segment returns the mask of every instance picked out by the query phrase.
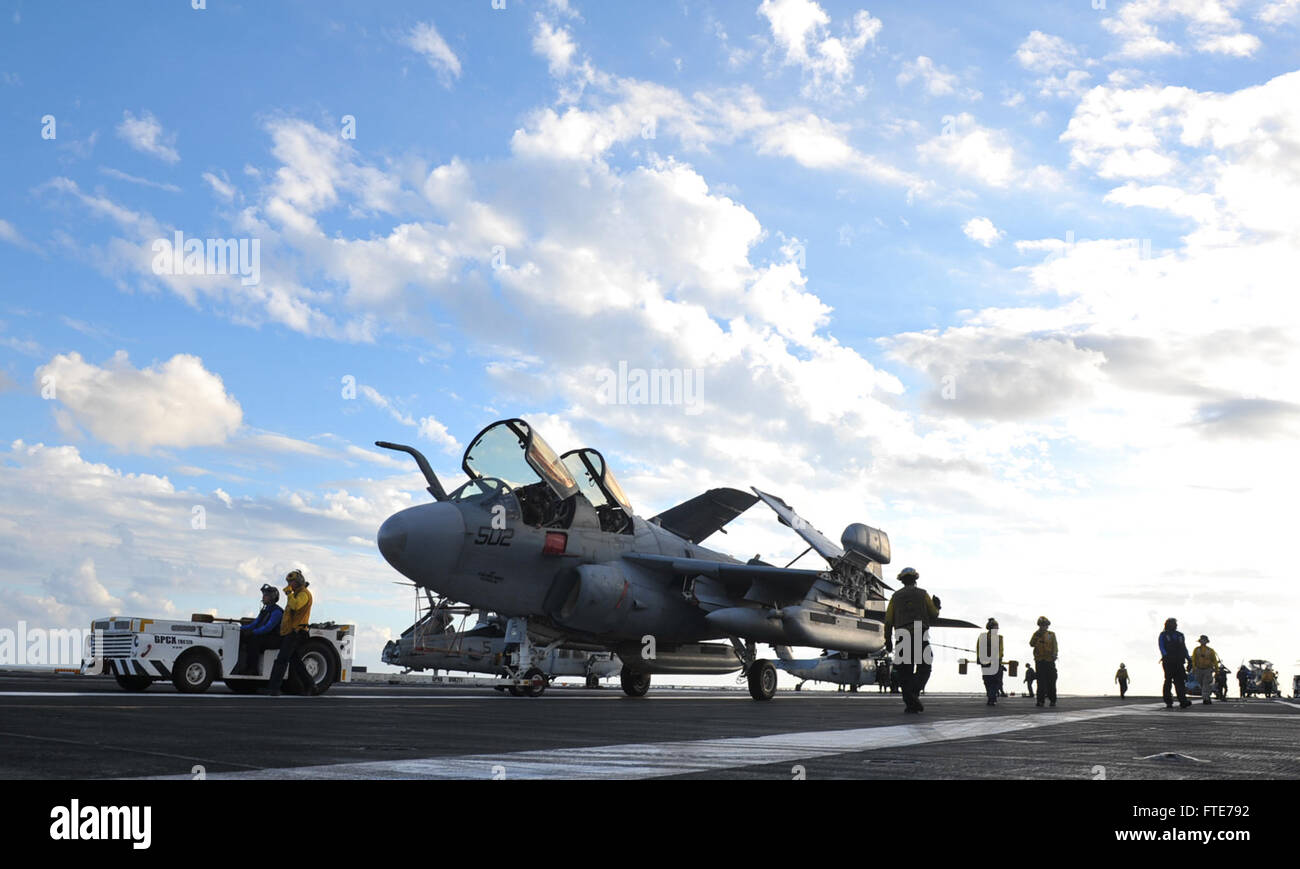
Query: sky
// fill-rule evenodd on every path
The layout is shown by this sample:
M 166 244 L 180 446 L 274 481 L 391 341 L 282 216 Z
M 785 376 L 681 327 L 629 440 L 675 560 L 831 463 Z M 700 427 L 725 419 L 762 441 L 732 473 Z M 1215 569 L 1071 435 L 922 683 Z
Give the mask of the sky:
M 390 513 L 429 500 L 413 462 L 372 442 L 409 442 L 424 451 L 449 489 L 461 481 L 460 452 L 492 420 L 520 415 L 560 451 L 588 445 L 604 452 L 640 515 L 649 516 L 715 485 L 774 491 L 834 540 L 851 521 L 886 529 L 895 553 L 886 580 L 910 564 L 950 617 L 1000 621 L 1009 658 L 1024 659 L 1036 618 L 1048 615 L 1059 638 L 1061 693 L 1104 693 L 1124 661 L 1140 694 L 1159 690 L 1156 636 L 1170 615 L 1192 639 L 1205 632 L 1226 663 L 1271 658 L 1288 684 L 1300 657 L 1292 548 L 1300 416 L 1300 48 L 1298 0 L 1167 0 L 889 4 L 803 0 L 635 3 L 570 0 L 351 3 L 163 1 L 126 5 L 2 2 L 0 14 L 0 626 L 82 627 L 101 615 L 253 614 L 260 585 L 302 567 L 317 598 L 314 617 L 358 624 L 357 664 L 377 665 L 380 648 L 414 620 L 415 596 L 376 551 L 375 530 Z M 707 545 L 784 564 L 804 546 L 759 505 Z M 688 375 L 695 390 L 648 403 L 610 379 L 619 369 Z M 941 649 L 931 690 L 980 690 Z M 935 642 L 970 647 L 974 632 L 942 631 Z M 171 257 L 176 238 L 202 255 Z

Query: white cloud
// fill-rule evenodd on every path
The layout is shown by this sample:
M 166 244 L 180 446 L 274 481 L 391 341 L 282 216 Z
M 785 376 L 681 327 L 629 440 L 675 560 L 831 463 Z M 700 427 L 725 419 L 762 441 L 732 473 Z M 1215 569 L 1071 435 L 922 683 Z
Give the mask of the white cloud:
M 1087 82 L 1091 78 L 1091 74 L 1082 70 L 1073 69 L 1068 71 L 1064 76 L 1051 75 L 1042 78 L 1037 81 L 1040 96 L 1061 98 L 1081 96 L 1088 88 Z
M 133 368 L 124 351 L 118 351 L 104 368 L 85 362 L 76 352 L 57 356 L 36 371 L 37 383 L 53 385 L 64 423 L 84 427 L 94 436 L 120 450 L 146 453 L 157 447 L 185 447 L 221 444 L 242 425 L 242 410 L 238 402 L 226 393 L 220 377 L 206 370 L 198 357 L 179 353 L 163 364 L 141 369 Z
M 935 64 L 931 58 L 921 55 L 914 60 L 905 62 L 896 78 L 897 83 L 901 88 L 914 80 L 919 80 L 928 95 L 938 97 L 958 94 L 960 90 L 962 96 L 967 99 L 978 99 L 982 96 L 979 91 L 974 89 L 960 89 L 958 76 Z
M 461 61 L 448 45 L 432 22 L 419 22 L 407 34 L 405 44 L 423 56 L 431 67 L 437 71 L 444 84 L 449 87 L 452 80 L 458 78 L 461 73 Z
M 1041 73 L 1051 73 L 1063 68 L 1078 66 L 1079 50 L 1060 37 L 1033 30 L 1016 50 L 1016 57 L 1021 66 L 1030 71 Z
M 235 195 L 235 189 L 230 183 L 224 172 L 219 176 L 211 172 L 203 172 L 202 178 L 220 198 L 226 201 L 232 201 Z
M 409 414 L 405 414 L 398 410 L 389 399 L 368 385 L 360 385 L 359 390 L 366 399 L 376 406 L 386 411 L 398 422 L 403 425 L 412 426 L 416 424 L 414 420 Z
M 1091 78 L 1091 74 L 1081 68 L 1094 62 L 1083 58 L 1077 48 L 1060 37 L 1035 30 L 1030 33 L 1017 49 L 1016 57 L 1022 67 L 1040 75 L 1035 83 L 1040 96 L 1061 98 L 1081 95 L 1087 88 L 1086 82 Z
M 419 425 L 419 432 L 420 436 L 434 443 L 445 452 L 458 455 L 461 451 L 461 444 L 454 436 L 450 434 L 446 426 L 430 415 L 420 418 Z
M 757 11 L 768 20 L 773 39 L 783 54 L 783 64 L 799 66 L 809 78 L 804 93 L 811 95 L 826 95 L 836 93 L 853 78 L 854 60 L 880 32 L 883 23 L 864 10 L 859 10 L 841 37 L 830 36 L 830 17 L 820 5 L 812 0 L 763 0 Z
M 1230 242 L 1241 231 L 1296 238 L 1298 228 L 1286 204 L 1300 194 L 1300 161 L 1293 156 L 1300 148 L 1300 72 L 1292 72 L 1226 95 L 1172 87 L 1096 88 L 1082 99 L 1061 139 L 1070 144 L 1072 159 L 1104 178 L 1176 181 L 1180 192 L 1176 197 L 1157 192 L 1146 196 L 1142 204 L 1165 203 L 1170 212 L 1196 218 L 1201 231 Z M 1118 195 L 1135 202 L 1135 189 L 1127 189 Z
M 1256 14 L 1257 19 L 1267 24 L 1275 26 L 1295 20 L 1300 17 L 1300 0 L 1270 0 Z
M 997 229 L 991 220 L 985 217 L 976 217 L 963 224 L 963 233 L 969 238 L 985 247 L 989 247 L 1005 235 L 1004 231 Z
M 128 109 L 123 116 L 123 121 L 115 128 L 118 135 L 134 149 L 158 158 L 169 164 L 177 163 L 181 157 L 175 147 L 176 135 L 164 133 L 162 125 L 151 112 L 145 111 L 139 119 Z
M 1024 168 L 1006 134 L 1001 131 L 983 127 L 967 112 L 945 121 L 946 130 L 918 146 L 918 154 L 925 161 L 942 163 L 957 172 L 993 188 L 1007 188 L 1013 186 L 1043 189 L 1053 189 L 1060 186 L 1062 182 L 1057 172 L 1049 167 L 1040 166 L 1029 169 Z
M 111 167 L 101 166 L 99 170 L 102 174 L 137 185 L 149 187 L 175 193 L 181 192 L 181 188 L 173 184 L 155 181 L 126 173 Z
M 84 628 L 92 618 L 113 614 L 153 616 L 214 610 L 228 616 L 256 613 L 259 585 L 278 582 L 291 567 L 303 568 L 312 582 L 318 617 L 344 623 L 381 622 L 400 629 L 409 610 L 409 594 L 392 583 L 393 574 L 374 553 L 374 531 L 386 516 L 425 499 L 422 478 L 407 461 L 402 475 L 379 480 L 347 480 L 321 491 L 285 491 L 276 497 L 256 497 L 220 489 L 207 493 L 175 487 L 165 476 L 129 473 L 84 459 L 75 447 L 14 442 L 4 451 L 0 466 L 0 624 L 25 619 L 34 626 Z M 381 644 L 363 644 L 358 650 L 358 663 L 377 664 Z M 207 511 L 205 527 L 193 527 L 196 505 Z M 338 465 L 332 460 L 323 467 L 321 477 L 332 476 Z
M 1241 30 L 1242 24 L 1232 14 L 1238 4 L 1235 0 L 1133 0 L 1118 8 L 1118 14 L 1102 20 L 1103 27 L 1122 41 L 1116 55 L 1122 58 L 1144 59 L 1179 54 L 1182 50 L 1177 43 L 1161 37 L 1157 23 L 1185 21 L 1188 44 L 1196 51 L 1243 57 L 1252 55 L 1260 45 L 1258 38 Z
M 19 247 L 31 250 L 35 250 L 36 246 L 25 237 L 13 224 L 6 220 L 0 219 L 0 240 L 4 241 Z
M 577 47 L 567 28 L 553 25 L 539 16 L 537 20 L 533 43 L 533 51 L 547 59 L 550 74 L 557 76 L 564 75 L 572 69 Z

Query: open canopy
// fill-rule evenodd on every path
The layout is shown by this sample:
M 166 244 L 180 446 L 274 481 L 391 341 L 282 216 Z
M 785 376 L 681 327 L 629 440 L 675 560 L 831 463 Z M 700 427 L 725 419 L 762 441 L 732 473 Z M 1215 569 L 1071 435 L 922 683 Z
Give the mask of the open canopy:
M 620 507 L 629 517 L 634 513 L 630 503 L 603 457 L 597 450 L 588 447 L 568 452 L 562 456 L 563 464 L 574 479 L 578 481 L 581 491 L 594 506 Z
M 577 483 L 553 450 L 524 420 L 515 418 L 496 422 L 482 430 L 470 444 L 463 457 L 462 469 L 472 480 L 490 477 L 499 478 L 516 490 L 542 481 L 561 499 L 566 499 L 580 491 Z

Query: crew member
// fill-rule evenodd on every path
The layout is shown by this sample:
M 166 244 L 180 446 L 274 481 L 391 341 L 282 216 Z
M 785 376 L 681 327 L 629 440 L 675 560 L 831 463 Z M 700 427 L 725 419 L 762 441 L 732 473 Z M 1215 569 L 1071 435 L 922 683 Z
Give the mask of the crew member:
M 1192 652 L 1191 657 L 1195 678 L 1200 686 L 1204 705 L 1212 704 L 1211 693 L 1216 671 L 1219 664 L 1217 653 L 1208 645 L 1209 637 L 1203 634 L 1198 639 L 1199 645 Z
M 1038 629 L 1031 637 L 1030 644 L 1032 648 L 1039 681 L 1039 691 L 1035 706 L 1042 707 L 1047 699 L 1052 707 L 1056 707 L 1057 697 L 1056 690 L 1057 674 L 1056 663 L 1058 655 L 1058 647 L 1056 635 L 1048 629 L 1050 621 L 1046 616 L 1040 616 L 1037 621 Z
M 1215 679 L 1215 694 L 1221 701 L 1227 699 L 1228 689 L 1228 682 L 1229 672 L 1224 665 L 1220 663 L 1216 672 Z
M 1276 675 L 1275 671 L 1270 667 L 1265 667 L 1259 678 L 1260 686 L 1265 698 L 1269 698 L 1273 693 L 1277 692 Z
M 1125 697 L 1129 681 L 1129 675 L 1125 664 L 1122 662 L 1115 675 L 1115 681 L 1119 686 L 1122 700 Z
M 1034 684 L 1038 675 L 1031 664 L 1027 664 L 1024 679 L 1027 685 L 1027 691 L 1029 699 L 1034 699 Z
M 274 586 L 265 583 L 261 588 L 263 606 L 255 620 L 249 624 L 240 628 L 240 646 L 237 664 L 233 672 L 237 674 L 248 674 L 261 675 L 262 657 L 263 652 L 268 649 L 279 648 L 281 644 L 280 627 L 283 611 L 278 604 L 279 592 Z
M 281 647 L 272 669 L 270 680 L 270 695 L 279 696 L 282 682 L 287 668 L 291 668 L 304 694 L 315 694 L 313 681 L 302 662 L 302 647 L 309 638 L 308 626 L 313 599 L 304 576 L 299 570 L 291 570 L 286 577 L 288 584 L 284 589 L 286 596 L 286 607 L 280 625 Z
M 987 696 L 987 705 L 995 706 L 1002 681 L 1002 663 L 1004 652 L 1004 641 L 998 630 L 998 624 L 995 618 L 989 618 L 986 624 L 986 632 L 977 637 L 976 648 L 978 662 L 983 672 L 982 676 Z M 993 650 L 996 639 L 996 651 Z
M 1251 674 L 1247 666 L 1243 663 L 1237 672 L 1236 677 L 1239 683 L 1240 696 L 1243 700 L 1246 699 L 1249 692 L 1249 686 Z
M 1181 708 L 1186 708 L 1192 705 L 1186 696 L 1185 681 L 1186 670 L 1190 663 L 1190 657 L 1187 651 L 1183 634 L 1177 630 L 1177 620 L 1170 617 L 1165 624 L 1165 630 L 1159 635 L 1159 645 L 1164 676 L 1162 694 L 1167 709 L 1171 709 L 1173 705 L 1171 686 L 1175 687 Z
M 894 657 L 894 670 L 899 673 L 906 713 L 920 713 L 924 708 L 918 697 L 928 681 L 931 670 L 931 654 L 928 641 L 928 627 L 939 616 L 938 602 L 917 585 L 919 574 L 914 568 L 906 567 L 898 574 L 898 580 L 905 586 L 893 594 L 887 607 L 885 625 L 888 648 L 892 649 L 894 644 L 893 633 L 897 626 L 900 647 Z

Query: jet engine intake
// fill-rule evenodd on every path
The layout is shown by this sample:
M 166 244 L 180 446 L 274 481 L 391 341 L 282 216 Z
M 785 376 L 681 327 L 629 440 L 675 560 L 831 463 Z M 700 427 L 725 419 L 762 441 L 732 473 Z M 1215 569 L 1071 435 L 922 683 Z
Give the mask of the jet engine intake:
M 614 632 L 627 618 L 634 604 L 634 587 L 619 565 L 587 564 L 565 570 L 556 578 L 556 584 L 548 598 L 552 603 L 550 614 L 557 623 L 569 629 L 597 634 Z

